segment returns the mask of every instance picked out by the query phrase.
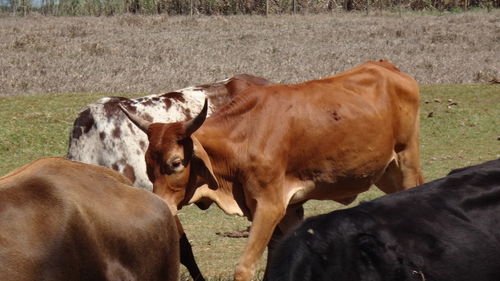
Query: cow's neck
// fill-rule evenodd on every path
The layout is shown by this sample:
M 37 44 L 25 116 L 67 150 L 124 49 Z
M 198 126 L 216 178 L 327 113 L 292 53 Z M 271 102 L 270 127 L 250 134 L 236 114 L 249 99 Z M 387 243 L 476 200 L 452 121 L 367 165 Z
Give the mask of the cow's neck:
M 258 100 L 252 92 L 245 95 L 238 95 L 233 102 L 205 120 L 204 124 L 193 134 L 198 139 L 209 156 L 215 173 L 218 179 L 224 182 L 237 183 L 241 174 L 239 168 L 247 149 L 247 141 L 250 137 L 251 131 L 249 126 L 251 122 L 251 113 L 256 107 Z
M 229 130 L 223 126 L 213 126 L 209 123 L 203 125 L 194 135 L 201 144 L 208 155 L 210 159 L 213 171 L 218 181 L 219 186 L 216 190 L 212 190 L 205 186 L 200 187 L 194 196 L 200 199 L 204 197 L 213 200 L 226 214 L 234 214 L 242 216 L 248 216 L 248 212 L 245 207 L 245 200 L 239 179 L 238 165 L 237 161 L 239 148 L 241 145 L 238 141 L 232 138 Z

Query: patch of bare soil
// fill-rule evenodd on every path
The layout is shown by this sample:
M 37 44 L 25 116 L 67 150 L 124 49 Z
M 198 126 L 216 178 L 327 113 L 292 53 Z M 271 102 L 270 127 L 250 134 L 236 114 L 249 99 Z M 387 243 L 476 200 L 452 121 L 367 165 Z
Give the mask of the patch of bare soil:
M 245 16 L 203 16 L 199 17 L 139 16 L 126 15 L 111 17 L 0 17 L 0 96 L 70 92 L 137 93 L 155 93 L 218 80 L 241 73 L 259 75 L 279 83 L 295 83 L 328 76 L 343 71 L 368 60 L 388 59 L 423 84 L 487 82 L 499 77 L 500 61 L 500 10 L 491 12 L 439 15 L 404 15 L 366 16 L 354 13 L 309 15 Z

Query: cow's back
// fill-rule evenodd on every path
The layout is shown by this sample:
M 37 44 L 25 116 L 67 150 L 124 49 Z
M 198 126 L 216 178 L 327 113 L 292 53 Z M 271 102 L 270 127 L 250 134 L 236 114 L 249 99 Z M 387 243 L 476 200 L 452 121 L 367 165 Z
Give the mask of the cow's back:
M 0 274 L 3 280 L 164 280 L 177 280 L 179 261 L 178 236 L 174 220 L 165 204 L 155 196 L 145 191 L 133 188 L 125 183 L 130 183 L 127 179 L 109 169 L 70 161 L 60 158 L 48 158 L 36 161 L 29 165 L 0 179 L 0 220 L 2 224 L 0 231 Z

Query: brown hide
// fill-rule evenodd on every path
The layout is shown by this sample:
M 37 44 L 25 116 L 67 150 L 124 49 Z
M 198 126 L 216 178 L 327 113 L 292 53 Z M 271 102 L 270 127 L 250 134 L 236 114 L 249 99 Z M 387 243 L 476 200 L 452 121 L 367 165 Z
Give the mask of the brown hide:
M 334 76 L 294 85 L 271 85 L 249 88 L 236 97 L 232 102 L 213 115 L 190 137 L 184 132 L 183 123 L 155 123 L 148 127 L 149 148 L 146 153 L 146 162 L 155 192 L 167 202 L 173 212 L 187 203 L 201 202 L 205 205 L 213 201 L 227 213 L 247 216 L 252 222 L 248 243 L 236 269 L 235 280 L 250 280 L 259 259 L 272 237 L 277 238 L 299 222 L 303 215 L 302 203 L 310 199 L 333 200 L 348 204 L 374 184 L 387 193 L 410 188 L 422 183 L 419 159 L 419 89 L 415 80 L 386 61 L 366 63 Z M 208 182 L 217 182 L 217 187 L 198 186 Z
M 164 202 L 149 192 L 131 187 L 128 179 L 110 169 L 71 161 L 61 158 L 48 158 L 38 160 L 12 172 L 0 179 L 0 275 L 2 280 L 30 281 L 85 280 L 178 280 L 179 256 L 179 240 L 174 219 Z

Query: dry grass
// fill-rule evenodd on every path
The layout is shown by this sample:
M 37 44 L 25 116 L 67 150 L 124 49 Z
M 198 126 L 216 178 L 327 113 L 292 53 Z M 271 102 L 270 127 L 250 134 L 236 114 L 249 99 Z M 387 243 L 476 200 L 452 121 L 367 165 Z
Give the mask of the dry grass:
M 114 17 L 51 17 L 35 16 L 23 18 L 0 17 L 0 96 L 71 92 L 140 93 L 154 93 L 223 78 L 239 73 L 248 73 L 263 76 L 276 82 L 293 83 L 327 76 L 347 69 L 366 60 L 388 59 L 413 76 L 422 84 L 483 82 L 499 76 L 500 10 L 489 13 L 484 12 L 435 16 L 431 15 L 407 14 L 400 18 L 393 14 L 366 17 L 361 14 L 343 13 L 312 15 L 285 15 L 265 17 L 258 16 L 200 17 L 138 16 L 127 15 Z

